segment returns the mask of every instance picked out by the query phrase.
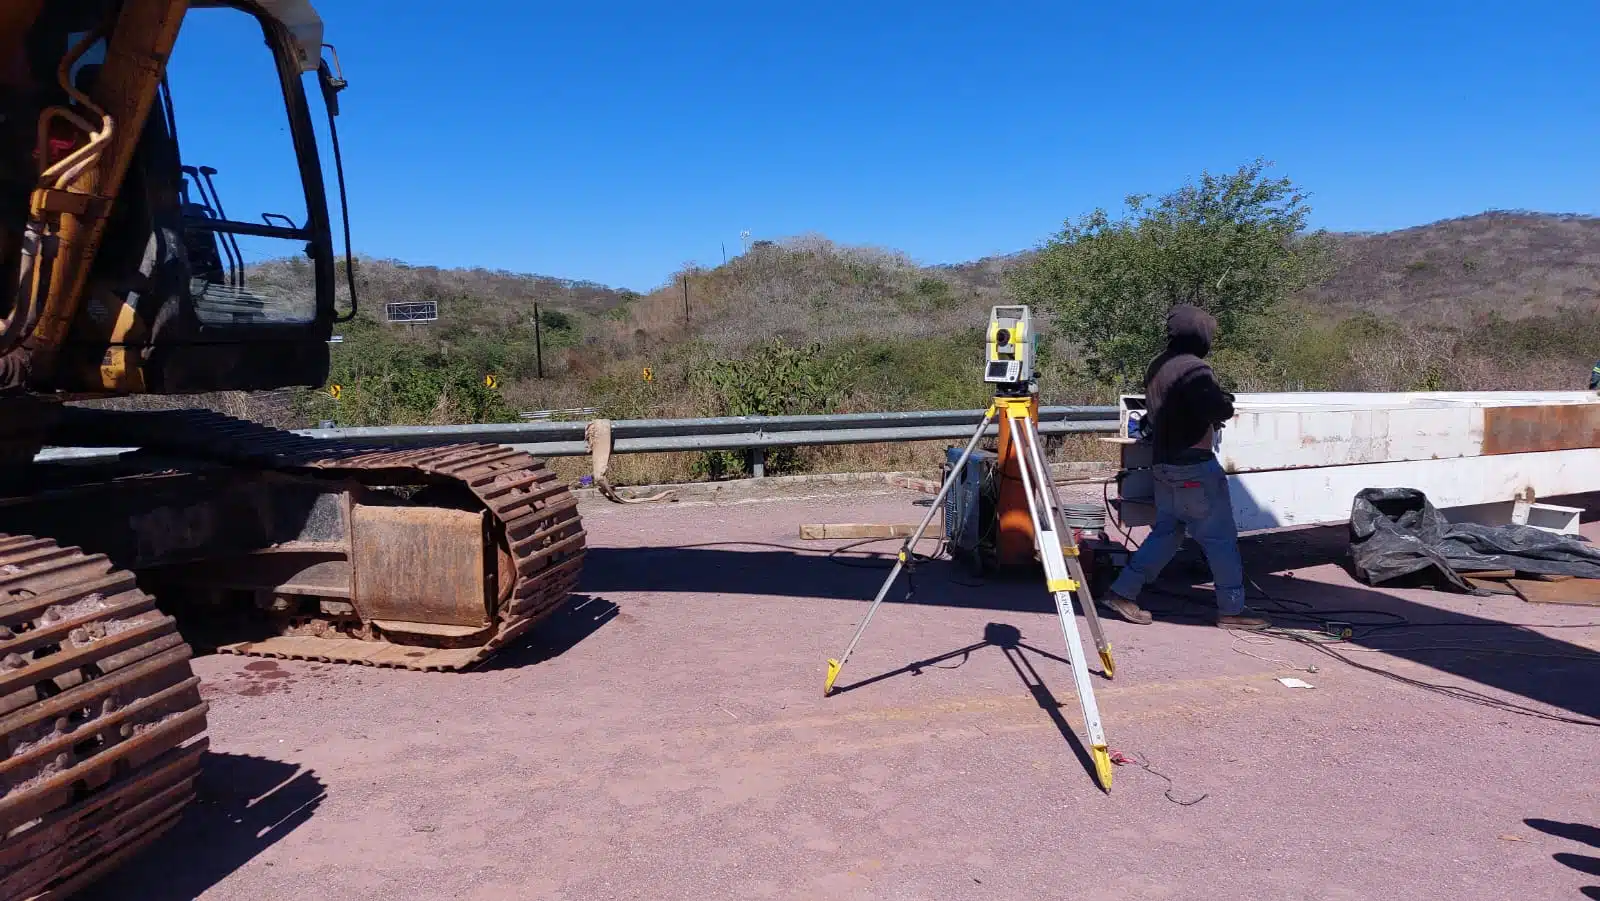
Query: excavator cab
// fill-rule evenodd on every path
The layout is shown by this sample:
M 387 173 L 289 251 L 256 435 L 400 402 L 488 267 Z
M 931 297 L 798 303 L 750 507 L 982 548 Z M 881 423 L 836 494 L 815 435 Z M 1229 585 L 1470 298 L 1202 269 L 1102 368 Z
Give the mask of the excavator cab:
M 4 348 L 6 355 L 27 355 L 27 366 L 0 367 L 0 388 L 77 396 L 190 393 L 321 385 L 326 378 L 339 268 L 353 282 L 350 259 L 335 256 L 314 106 L 324 107 L 326 137 L 336 145 L 337 93 L 346 85 L 336 66 L 323 60 L 322 24 L 304 0 L 210 0 L 185 4 L 168 0 L 55 0 L 41 5 L 21 39 L 35 109 L 61 108 L 34 154 L 34 176 L 97 141 L 96 114 L 116 111 L 99 156 L 126 154 L 126 170 L 114 192 L 81 184 L 64 187 L 56 205 L 105 203 L 103 229 L 77 292 L 59 246 L 50 283 L 41 292 L 37 277 L 43 249 L 35 254 L 33 285 L 6 279 L 18 294 L 11 311 L 32 302 L 66 314 L 67 327 L 52 334 L 49 315 L 23 340 Z M 97 85 L 141 28 L 162 26 L 151 6 L 183 20 L 168 61 L 143 105 L 129 96 L 125 69 L 109 91 Z M 127 109 L 146 106 L 143 124 L 129 134 Z M 339 196 L 343 200 L 342 164 L 336 171 Z M 232 163 L 230 171 L 218 171 L 218 156 Z M 27 196 L 11 184 L 5 197 Z M 140 25 L 137 8 L 143 8 L 150 25 Z M 20 269 L 13 253 L 5 272 Z
M 122 395 L 257 391 L 324 383 L 334 324 L 357 313 L 348 226 L 336 259 L 320 147 L 324 127 L 344 205 L 335 118 L 343 76 L 307 0 L 0 0 L 0 748 L 12 751 L 0 765 L 0 899 L 66 898 L 163 833 L 192 798 L 207 725 L 182 621 L 220 652 L 435 671 L 475 667 L 561 608 L 576 587 L 588 546 L 575 496 L 543 463 L 512 447 L 476 444 L 411 447 L 314 439 L 203 409 L 158 409 L 163 403 L 75 403 Z M 112 458 L 58 462 L 37 456 L 41 447 L 139 448 Z M 341 311 L 334 295 L 341 280 L 350 291 Z

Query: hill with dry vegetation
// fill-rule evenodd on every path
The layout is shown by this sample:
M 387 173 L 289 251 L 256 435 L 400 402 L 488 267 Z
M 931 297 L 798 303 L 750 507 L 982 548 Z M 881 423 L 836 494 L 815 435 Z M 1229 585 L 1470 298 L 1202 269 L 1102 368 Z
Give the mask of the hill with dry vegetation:
M 1334 235 L 1334 267 L 1331 277 L 1305 295 L 1307 302 L 1330 311 L 1386 315 L 1419 322 L 1463 323 L 1472 316 L 1497 312 L 1510 319 L 1553 314 L 1572 309 L 1600 310 L 1600 217 L 1493 211 L 1386 233 Z
M 1464 325 L 1474 316 L 1495 312 L 1512 319 L 1579 309 L 1600 309 L 1600 217 L 1516 211 L 1493 211 L 1387 232 L 1326 234 L 1332 255 L 1330 277 L 1299 297 L 1307 306 L 1336 315 L 1374 314 L 1412 321 Z M 1024 252 L 935 268 L 976 287 L 1001 288 L 1006 271 L 1030 258 L 1032 252 Z
M 519 411 L 592 406 L 615 418 L 979 407 L 988 397 L 974 374 L 989 306 L 1008 301 L 1007 274 L 1030 260 L 1031 251 L 955 265 L 924 266 L 891 249 L 841 246 L 820 236 L 760 243 L 722 266 L 681 270 L 646 295 L 590 283 L 498 271 L 438 269 L 370 258 L 357 261 L 363 316 L 343 327 L 331 381 L 342 385 L 338 399 L 318 390 L 203 399 L 228 412 L 291 427 L 332 419 L 341 426 L 507 420 Z M 1581 388 L 1600 349 L 1600 218 L 1498 211 L 1383 234 L 1331 234 L 1328 278 L 1297 296 L 1283 316 L 1267 359 L 1219 359 L 1219 369 L 1237 390 L 1432 390 Z M 1116 390 L 1084 379 L 1071 335 L 1051 332 L 1041 351 L 1047 402 L 1108 402 Z M 937 449 L 899 446 L 869 449 L 817 449 L 782 456 L 775 468 L 842 467 L 909 468 L 931 464 Z M 739 471 L 738 459 L 710 456 L 617 460 L 624 481 L 713 476 Z M 386 301 L 437 300 L 438 322 L 400 326 L 381 321 Z M 302 267 L 272 262 L 251 271 L 280 290 L 304 290 Z M 497 375 L 498 388 L 484 387 L 485 374 Z
M 1279 367 L 1236 373 L 1243 388 L 1376 390 L 1556 388 L 1580 386 L 1600 350 L 1600 218 L 1554 214 L 1491 212 L 1388 233 L 1327 235 L 1329 266 L 1327 278 L 1295 297 L 1284 323 Z M 679 272 L 669 284 L 616 310 L 596 331 L 607 359 L 630 360 L 662 355 L 695 341 L 735 356 L 763 335 L 849 347 L 868 359 L 890 358 L 894 366 L 866 367 L 875 380 L 857 385 L 858 391 L 884 402 L 906 403 L 926 394 L 921 364 L 899 359 L 939 352 L 952 361 L 952 379 L 975 351 L 974 337 L 992 304 L 1007 302 L 1006 275 L 1032 258 L 1032 251 L 953 265 L 919 266 L 892 250 L 840 246 L 810 237 L 772 244 L 715 269 Z M 1104 390 L 1067 379 L 1051 386 L 1061 399 L 1105 396 Z M 1050 344 L 1057 363 L 1071 361 L 1071 336 L 1056 334 Z M 690 286 L 691 312 L 685 321 L 682 297 L 684 279 Z M 896 382 L 913 385 L 909 396 L 890 387 Z

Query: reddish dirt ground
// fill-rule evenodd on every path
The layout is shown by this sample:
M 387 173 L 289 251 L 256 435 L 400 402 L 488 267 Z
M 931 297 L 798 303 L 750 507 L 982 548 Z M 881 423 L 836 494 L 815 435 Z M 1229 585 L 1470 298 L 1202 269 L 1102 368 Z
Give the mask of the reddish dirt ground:
M 1353 661 L 1478 699 L 1395 681 L 1285 640 L 1254 643 L 1198 622 L 1210 598 L 1172 571 L 1171 593 L 1146 595 L 1159 619 L 1147 627 L 1106 620 L 1118 662 L 1115 681 L 1095 680 L 1110 745 L 1166 776 L 1123 765 L 1109 796 L 1097 789 L 1076 745 L 1083 727 L 1055 616 L 1039 582 L 978 583 L 948 562 L 920 567 L 914 601 L 885 604 L 839 681 L 842 687 L 885 676 L 824 700 L 824 660 L 843 649 L 885 570 L 843 565 L 796 537 L 801 522 L 914 521 L 913 494 L 856 487 L 847 494 L 737 504 L 585 507 L 591 545 L 582 598 L 523 647 L 472 674 L 426 674 L 213 656 L 196 660 L 212 710 L 201 800 L 170 835 L 89 893 L 99 899 L 761 899 L 1333 899 L 1600 898 L 1600 730 L 1547 717 L 1600 718 L 1600 627 L 1600 610 L 1422 591 L 1375 591 L 1356 584 L 1335 562 L 1344 549 L 1339 529 L 1246 541 L 1246 563 L 1268 593 L 1325 611 L 1384 610 L 1430 627 L 1386 630 L 1340 648 Z M 968 653 L 907 671 L 907 665 L 974 644 Z M 1292 674 L 1316 687 L 1290 690 L 1274 679 Z

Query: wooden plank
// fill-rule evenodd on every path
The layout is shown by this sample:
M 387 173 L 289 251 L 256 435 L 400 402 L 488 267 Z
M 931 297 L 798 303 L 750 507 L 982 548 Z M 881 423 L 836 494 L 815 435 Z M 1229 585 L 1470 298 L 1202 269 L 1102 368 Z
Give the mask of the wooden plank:
M 801 524 L 798 536 L 804 540 L 857 539 L 881 539 L 908 538 L 914 533 L 917 523 L 888 524 L 866 523 L 833 523 L 829 524 Z M 943 538 L 943 523 L 937 519 L 924 531 L 924 537 L 934 539 Z
M 1600 607 L 1600 579 L 1572 579 L 1558 582 L 1514 580 L 1509 583 L 1525 601 L 1532 603 L 1570 605 Z
M 1518 573 L 1514 570 L 1489 570 L 1487 571 L 1462 571 L 1461 574 L 1469 579 L 1492 580 L 1507 580 L 1515 578 Z
M 1511 596 L 1517 596 L 1517 591 L 1505 582 L 1501 581 L 1494 581 L 1468 576 L 1466 580 L 1468 585 L 1476 589 L 1486 590 L 1493 594 Z

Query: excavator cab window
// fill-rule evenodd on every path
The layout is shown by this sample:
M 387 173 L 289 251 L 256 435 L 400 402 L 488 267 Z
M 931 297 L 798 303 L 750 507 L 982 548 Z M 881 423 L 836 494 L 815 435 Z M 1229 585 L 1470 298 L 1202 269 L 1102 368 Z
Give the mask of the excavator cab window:
M 70 311 L 70 327 L 27 350 L 30 366 L 11 366 L 35 390 L 84 395 L 104 393 L 191 393 L 320 385 L 327 377 L 333 324 L 353 314 L 353 295 L 342 318 L 334 300 L 337 275 L 351 281 L 348 262 L 335 257 L 319 130 L 323 128 L 337 173 L 338 147 L 332 113 L 342 81 L 322 58 L 321 25 L 310 8 L 293 0 L 190 0 L 176 5 L 184 17 L 159 85 L 133 73 L 152 50 L 140 42 L 158 39 L 148 22 L 159 4 L 127 0 L 34 0 L 23 17 L 0 15 L 0 261 L 0 284 L 19 284 L 30 198 L 42 170 L 98 140 L 105 159 L 127 167 L 110 202 L 87 272 L 56 280 L 28 279 L 30 301 Z M 46 294 L 51 283 L 80 293 L 66 302 Z M 39 120 L 50 128 L 41 156 L 34 141 Z M 145 118 L 136 133 L 125 132 L 135 107 Z M 10 347 L 0 360 L 21 360 L 23 351 Z
M 335 256 L 318 129 L 331 121 L 320 50 L 306 35 L 246 0 L 194 0 L 189 5 L 164 75 L 139 137 L 95 262 L 91 291 L 67 349 L 90 390 L 104 381 L 116 348 L 124 348 L 139 378 L 116 376 L 115 389 L 169 394 L 321 385 L 327 376 L 339 263 Z M 71 78 L 88 89 L 98 75 L 101 58 L 88 53 Z M 87 32 L 61 34 L 69 46 Z
M 191 267 L 188 292 L 195 316 L 203 326 L 240 328 L 305 324 L 332 316 L 331 297 L 319 297 L 317 263 L 331 260 L 332 252 L 323 189 L 303 76 L 273 43 L 284 38 L 243 8 L 194 6 L 190 9 L 171 60 L 156 111 L 177 155 L 176 202 L 181 215 L 183 243 Z M 308 145 L 312 158 L 302 158 Z

